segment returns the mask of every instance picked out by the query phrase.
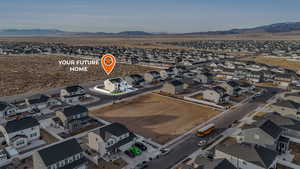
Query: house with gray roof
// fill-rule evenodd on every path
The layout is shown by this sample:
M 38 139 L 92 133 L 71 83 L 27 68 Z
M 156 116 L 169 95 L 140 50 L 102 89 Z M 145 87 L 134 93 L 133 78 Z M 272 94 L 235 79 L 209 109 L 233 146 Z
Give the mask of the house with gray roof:
M 277 158 L 278 153 L 265 147 L 257 145 L 249 144 L 241 144 L 229 142 L 225 142 L 225 143 L 217 145 L 215 151 L 215 158 L 224 158 L 226 159 L 237 168 L 242 169 L 269 169 L 276 168 Z
M 80 105 L 76 105 L 74 106 L 70 106 L 65 108 L 61 111 L 57 111 L 56 113 L 56 117 L 58 121 L 58 125 L 59 125 L 65 129 L 69 130 L 70 131 L 81 128 L 87 125 L 88 125 L 91 120 L 91 119 L 88 115 L 88 109 L 85 107 Z
M 134 86 L 140 86 L 144 85 L 145 81 L 144 77 L 142 75 L 138 74 L 133 74 L 126 76 L 124 79 L 129 85 Z
M 300 103 L 300 92 L 295 92 L 291 93 L 288 93 L 284 94 L 283 99 L 292 101 L 298 103 Z
M 71 103 L 78 102 L 81 98 L 85 97 L 86 93 L 85 89 L 83 87 L 76 85 L 72 85 L 74 86 L 67 86 L 64 88 L 60 90 L 60 99 L 63 101 L 68 103 L 69 104 L 73 104 Z
M 160 72 L 156 71 L 149 71 L 150 72 L 146 72 L 144 75 L 144 78 L 147 83 L 152 83 L 159 82 L 162 78 L 160 74 Z
M 33 158 L 33 168 L 36 169 L 87 169 L 87 160 L 83 154 L 83 150 L 75 138 L 64 141 L 63 141 L 34 152 L 32 156 Z
M 271 112 L 273 113 L 268 113 L 260 117 L 254 117 L 254 120 L 259 121 L 264 120 L 266 119 L 271 121 L 275 124 L 283 129 L 283 134 L 286 135 L 293 137 L 300 137 L 300 121 L 292 119 L 292 118 L 281 116 L 279 113 L 275 112 Z
M 300 118 L 300 113 L 299 115 L 300 109 L 300 103 L 297 103 L 293 101 L 289 100 L 279 100 L 279 101 L 271 105 L 270 106 L 271 110 L 275 112 L 277 112 L 283 116 L 285 116 L 293 118 L 297 120 L 299 120 Z
M 179 94 L 183 92 L 188 86 L 188 85 L 184 83 L 180 80 L 175 80 L 177 79 L 169 81 L 168 81 L 164 83 L 163 88 L 162 86 L 161 91 L 166 93 L 173 94 Z
M 118 123 L 113 123 L 108 125 L 107 125 L 89 133 L 88 134 L 88 146 L 93 150 L 94 150 L 99 153 L 99 157 L 104 157 L 104 156 L 113 154 L 118 152 L 119 150 L 124 152 L 125 151 L 132 145 L 136 138 L 135 134 L 128 130 L 128 128 L 122 124 Z
M 50 99 L 50 97 L 46 95 L 42 94 L 35 94 L 37 95 L 33 95 L 25 99 L 25 103 L 29 106 L 39 108 L 39 109 L 46 108 L 48 104 L 48 102 Z
M 196 168 L 197 169 L 238 169 L 226 159 L 209 159 L 205 157 L 197 156 L 193 164 Z
M 256 122 L 249 126 L 244 128 L 238 137 L 239 142 L 241 142 L 255 144 L 263 146 L 275 151 L 276 151 L 281 154 L 281 153 L 285 153 L 288 149 L 289 145 L 289 139 L 283 136 L 283 132 L 284 130 L 279 126 L 278 126 L 270 120 L 266 119 L 265 120 L 261 120 Z
M 8 121 L 6 124 L 0 125 L 0 130 L 4 136 L 6 143 L 6 144 L 18 149 L 18 148 L 22 148 L 26 146 L 32 142 L 32 141 L 37 140 L 40 138 L 40 125 L 38 121 L 34 118 L 30 117 L 25 117 L 25 118 Z

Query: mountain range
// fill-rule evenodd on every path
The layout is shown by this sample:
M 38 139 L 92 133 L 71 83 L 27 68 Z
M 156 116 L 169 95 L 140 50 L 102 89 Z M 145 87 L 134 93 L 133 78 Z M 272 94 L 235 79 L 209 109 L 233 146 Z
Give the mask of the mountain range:
M 56 29 L 2 29 L 4 30 L 0 30 L 0 36 L 22 36 L 20 35 L 29 36 L 37 36 L 44 35 L 48 36 L 63 35 L 92 35 L 113 36 L 136 36 L 159 35 L 165 35 L 168 33 L 153 33 L 141 31 L 125 31 L 117 33 L 97 32 L 72 32 L 64 31 Z M 225 35 L 234 34 L 257 33 L 280 33 L 285 32 L 300 31 L 300 22 L 287 22 L 283 23 L 278 23 L 274 24 L 255 27 L 251 28 L 235 29 L 220 31 L 197 32 L 186 33 L 168 34 L 169 35 Z

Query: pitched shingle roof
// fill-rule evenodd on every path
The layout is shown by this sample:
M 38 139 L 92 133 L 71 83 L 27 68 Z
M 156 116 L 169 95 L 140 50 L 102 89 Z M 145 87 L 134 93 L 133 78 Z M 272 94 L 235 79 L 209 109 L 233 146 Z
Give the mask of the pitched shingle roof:
M 72 86 L 67 86 L 65 89 L 69 92 L 75 92 L 79 90 L 83 89 L 83 87 L 76 85 Z
M 68 140 L 48 147 L 40 150 L 38 152 L 46 166 L 56 163 L 67 158 L 79 153 L 83 152 L 83 151 L 76 139 L 73 138 L 73 139 Z
M 8 121 L 4 127 L 6 129 L 7 133 L 11 133 L 22 130 L 29 128 L 36 127 L 34 126 L 39 126 L 39 122 L 34 118 L 30 117 L 25 117 L 25 118 L 13 120 L 12 121 Z
M 64 107 L 63 114 L 68 117 L 68 116 L 72 116 L 78 114 L 85 113 L 83 112 L 88 112 L 88 109 L 86 107 L 79 105 L 74 105 L 76 106 L 72 106 L 65 108 Z
M 273 163 L 276 159 L 278 153 L 274 151 L 259 145 L 243 144 L 234 143 L 230 143 L 228 144 L 223 144 L 217 145 L 216 149 L 220 151 L 235 157 L 246 161 L 262 167 L 265 168 L 269 168 Z
M 197 169 L 238 169 L 226 159 L 215 159 L 211 160 L 203 157 L 200 158 L 202 159 L 196 159 L 198 165 L 200 165 Z
M 278 138 L 281 134 L 282 133 L 282 129 L 271 121 L 269 120 L 267 120 L 263 122 L 263 123 L 258 127 L 269 135 L 273 137 L 274 139 Z
M 281 100 L 277 102 L 273 105 L 282 106 L 280 107 L 285 107 L 289 108 L 296 109 L 300 108 L 300 104 L 289 100 Z

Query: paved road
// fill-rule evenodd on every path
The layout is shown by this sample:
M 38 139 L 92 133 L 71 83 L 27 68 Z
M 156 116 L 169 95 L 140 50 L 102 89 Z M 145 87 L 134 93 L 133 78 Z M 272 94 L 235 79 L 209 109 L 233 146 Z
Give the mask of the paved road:
M 200 138 L 196 137 L 193 133 L 187 136 L 182 142 L 174 147 L 167 156 L 164 156 L 157 159 L 151 161 L 148 166 L 147 169 L 168 169 L 170 168 L 183 159 L 194 152 L 199 149 L 198 145 L 197 145 L 200 139 Z M 278 92 L 281 90 L 277 88 L 264 88 L 266 89 L 266 93 L 265 93 L 261 96 L 257 97 L 256 99 L 252 100 L 238 108 L 234 110 L 228 112 L 216 119 L 211 122 L 215 123 L 218 128 L 222 128 L 222 129 L 226 128 L 235 121 L 238 120 L 242 119 L 244 116 L 253 111 L 258 107 L 264 105 L 268 99 L 269 99 L 273 96 Z

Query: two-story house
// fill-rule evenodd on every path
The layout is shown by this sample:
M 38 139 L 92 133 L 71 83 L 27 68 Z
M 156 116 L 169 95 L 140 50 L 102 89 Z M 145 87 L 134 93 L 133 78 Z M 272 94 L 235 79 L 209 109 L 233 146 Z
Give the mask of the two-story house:
M 116 78 L 111 78 L 104 81 L 104 86 L 105 90 L 106 90 L 112 93 L 115 93 L 127 91 L 127 89 L 131 88 L 133 86 L 131 86 L 123 79 L 118 77 Z
M 143 76 L 139 74 L 133 74 L 129 75 L 124 78 L 127 83 L 132 86 L 143 86 L 145 82 L 145 80 Z
M 40 150 L 34 152 L 32 156 L 33 158 L 33 168 L 36 169 L 87 169 L 87 160 L 83 154 L 83 150 L 77 140 L 73 138 L 74 139 L 65 140 L 56 144 L 47 147 Z
M 217 86 L 216 86 L 211 89 L 206 89 L 203 93 L 203 99 L 206 100 L 211 101 L 218 104 L 220 103 L 224 103 L 228 102 L 229 98 L 229 96 L 226 92 L 226 91 L 223 87 Z
M 161 91 L 166 93 L 173 94 L 178 94 L 183 92 L 187 87 L 187 85 L 181 81 L 179 80 L 175 80 L 177 79 L 169 81 L 168 81 L 164 83 L 163 88 L 162 86 Z
M 100 157 L 102 157 L 108 155 L 113 154 L 119 151 L 125 151 L 131 146 L 137 136 L 127 129 L 127 127 L 119 123 L 113 123 L 108 125 L 107 125 L 89 133 L 88 134 L 88 146 L 92 149 L 99 153 Z
M 225 89 L 227 94 L 232 96 L 236 96 L 241 94 L 242 90 L 240 88 L 240 84 L 238 82 L 231 80 L 226 82 L 225 82 L 220 85 L 221 86 Z
M 27 106 L 29 106 L 33 108 L 36 108 L 41 109 L 45 108 L 49 105 L 51 100 L 49 96 L 42 94 L 37 94 L 32 96 L 31 96 L 25 99 L 25 104 L 26 102 Z
M 146 72 L 144 75 L 144 78 L 147 84 L 148 83 L 158 82 L 162 79 L 160 73 L 157 71 L 148 71 L 150 72 Z
M 58 111 L 56 112 L 56 116 L 59 120 L 62 127 L 69 130 L 70 131 L 81 128 L 86 125 L 88 125 L 91 119 L 88 115 L 88 110 L 86 107 L 79 105 L 74 105 L 76 106 L 72 106 L 64 108 L 63 111 Z
M 21 148 L 26 146 L 31 143 L 31 142 L 40 138 L 40 125 L 38 121 L 34 118 L 30 117 L 25 117 L 25 118 L 8 121 L 5 125 L 0 125 L 0 130 L 3 134 L 7 145 L 9 145 L 15 148 Z
M 246 128 L 245 127 L 242 131 L 239 138 L 239 141 L 242 142 L 260 145 L 266 147 L 270 149 L 278 152 L 279 154 L 284 153 L 288 150 L 289 146 L 289 139 L 283 136 L 283 129 L 279 126 L 276 125 L 276 124 L 269 120 L 261 120 Z
M 86 92 L 84 88 L 80 86 L 76 85 L 72 86 L 68 86 L 60 90 L 60 96 L 61 100 L 70 104 L 72 104 L 74 102 L 78 102 L 81 98 L 85 97 Z

